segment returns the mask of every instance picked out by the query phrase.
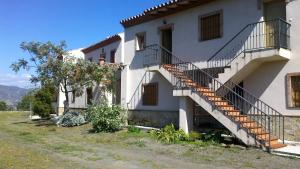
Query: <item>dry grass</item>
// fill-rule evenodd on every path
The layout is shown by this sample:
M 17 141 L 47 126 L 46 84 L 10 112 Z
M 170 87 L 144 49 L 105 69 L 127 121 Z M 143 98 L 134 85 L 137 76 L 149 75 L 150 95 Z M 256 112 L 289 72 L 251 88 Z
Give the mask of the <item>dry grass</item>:
M 89 133 L 90 125 L 86 125 L 73 128 L 63 128 L 57 127 L 47 121 L 32 122 L 27 120 L 28 114 L 20 112 L 0 112 L 0 169 L 5 169 L 9 168 L 18 169 L 28 168 L 32 169 L 49 168 L 70 168 L 74 169 L 81 168 L 216 168 L 220 168 L 224 169 L 229 168 L 285 168 L 296 168 L 300 166 L 300 160 L 280 157 L 269 154 L 255 149 L 225 148 L 213 145 L 191 144 L 185 144 L 165 145 L 157 142 L 151 138 L 146 132 L 136 133 L 130 133 L 123 131 L 112 133 L 103 133 L 95 134 Z

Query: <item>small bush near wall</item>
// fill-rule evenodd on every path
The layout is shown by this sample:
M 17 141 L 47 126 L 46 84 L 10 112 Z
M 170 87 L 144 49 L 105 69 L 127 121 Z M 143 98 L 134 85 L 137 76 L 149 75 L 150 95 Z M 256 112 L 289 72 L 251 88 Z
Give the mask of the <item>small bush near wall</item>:
M 203 134 L 193 131 L 188 134 L 185 133 L 182 129 L 176 130 L 173 124 L 165 126 L 163 129 L 159 130 L 161 131 L 156 131 L 154 130 L 150 131 L 151 135 L 159 141 L 169 144 L 172 143 L 189 143 L 203 145 L 208 145 L 208 143 L 217 144 L 215 143 L 220 143 L 222 139 L 221 136 L 222 132 L 211 132 L 204 134 Z
M 128 127 L 128 132 L 131 133 L 140 133 L 141 131 L 141 129 L 131 125 L 129 126 Z
M 93 129 L 92 131 L 97 133 L 100 132 L 114 132 L 122 129 L 123 123 L 124 125 L 124 120 L 121 113 L 122 112 L 122 108 L 120 106 L 116 105 L 109 106 L 108 104 L 98 104 L 100 105 L 91 106 L 87 111 L 87 117 L 86 119 L 91 122 Z
M 157 140 L 158 140 L 164 143 L 177 143 L 181 141 L 187 141 L 189 140 L 189 136 L 181 129 L 180 130 L 176 130 L 173 124 L 165 126 L 161 131 L 151 131 L 151 135 L 157 138 Z

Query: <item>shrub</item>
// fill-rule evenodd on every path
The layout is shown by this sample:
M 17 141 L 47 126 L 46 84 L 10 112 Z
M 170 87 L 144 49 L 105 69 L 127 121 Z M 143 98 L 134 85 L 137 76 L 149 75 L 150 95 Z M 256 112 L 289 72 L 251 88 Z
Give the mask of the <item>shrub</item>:
M 202 135 L 200 133 L 193 131 L 189 133 L 189 140 L 192 141 L 200 140 L 202 137 Z
M 131 133 L 140 133 L 141 129 L 134 126 L 128 126 L 128 132 Z
M 114 105 L 110 106 L 106 104 L 102 104 L 98 105 L 92 106 L 87 110 L 87 120 L 88 120 L 92 123 L 93 131 L 96 132 L 114 132 L 119 130 L 122 128 L 123 120 L 121 114 L 122 109 L 120 106 Z
M 53 95 L 54 95 L 52 89 L 49 87 L 42 87 L 42 88 L 36 91 L 34 95 L 33 104 L 33 110 L 34 114 L 36 114 L 44 118 L 50 116 L 50 114 L 54 112 L 51 103 L 52 105 Z
M 46 104 L 39 100 L 35 100 L 37 101 L 34 101 L 33 106 L 33 112 L 38 115 L 44 118 L 45 117 L 49 117 L 49 116 L 52 111 L 51 107 L 50 107 Z
M 158 140 L 164 143 L 176 143 L 180 141 L 188 141 L 189 139 L 188 133 L 187 135 L 182 129 L 176 130 L 173 124 L 165 126 L 161 131 L 151 131 L 151 135 L 152 135 L 158 139 L 156 140 Z
M 5 101 L 0 101 L 0 111 L 6 111 L 8 107 Z
M 207 142 L 211 141 L 209 142 L 220 143 L 222 139 L 221 135 L 223 133 L 220 131 L 214 132 L 212 131 L 208 133 L 204 135 L 203 134 L 202 140 Z

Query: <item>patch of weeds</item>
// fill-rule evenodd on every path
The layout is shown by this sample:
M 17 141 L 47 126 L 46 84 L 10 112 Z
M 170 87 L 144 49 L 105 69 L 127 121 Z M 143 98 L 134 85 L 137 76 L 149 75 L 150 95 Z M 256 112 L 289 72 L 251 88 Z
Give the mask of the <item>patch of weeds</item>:
M 140 133 L 141 131 L 141 129 L 134 126 L 128 126 L 128 130 L 127 128 L 128 133 Z
M 185 156 L 193 156 L 194 154 L 194 150 L 196 149 L 192 148 L 189 148 L 189 149 L 185 151 L 182 155 Z
M 19 134 L 18 132 L 18 137 L 22 139 L 23 140 L 30 142 L 37 142 L 38 141 L 38 137 L 35 135 L 29 132 L 20 132 Z
M 21 136 L 24 136 L 32 134 L 29 132 L 22 132 L 18 134 Z
M 54 150 L 55 151 L 57 151 L 63 153 L 69 153 L 77 151 L 84 151 L 84 149 L 82 147 L 69 145 L 70 144 L 60 143 L 56 143 L 58 144 L 50 145 L 50 148 Z
M 153 131 L 153 130 L 150 132 L 152 136 L 156 138 L 158 140 L 164 143 L 170 144 L 171 143 L 179 143 L 181 141 L 188 141 L 189 139 L 188 133 L 187 135 L 182 129 L 176 130 L 173 124 L 165 126 L 162 130 L 158 131 Z
M 55 132 L 56 130 L 56 128 L 51 128 L 47 131 L 51 132 Z
M 253 162 L 245 162 L 244 164 L 243 162 L 242 168 L 255 168 L 252 163 Z
M 202 159 L 206 161 L 210 162 L 214 160 L 214 158 L 209 156 L 203 156 Z
M 127 144 L 131 145 L 135 145 L 139 147 L 146 147 L 145 141 L 141 139 L 138 140 L 133 142 L 130 142 Z
M 236 147 L 230 147 L 232 148 L 227 148 L 230 152 L 237 153 L 241 151 L 241 149 Z
M 93 157 L 88 157 L 87 160 L 92 161 L 99 161 L 103 159 L 102 157 L 96 156 L 91 156 Z
M 122 161 L 126 159 L 122 156 L 117 154 L 114 154 L 113 156 L 113 160 L 114 159 L 118 161 Z

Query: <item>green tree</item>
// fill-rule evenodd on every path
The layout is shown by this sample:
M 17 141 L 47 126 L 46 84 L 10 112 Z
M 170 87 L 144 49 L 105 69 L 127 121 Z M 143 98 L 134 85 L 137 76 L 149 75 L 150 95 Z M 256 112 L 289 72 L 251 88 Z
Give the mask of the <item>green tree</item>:
M 21 101 L 17 103 L 17 110 L 24 111 L 29 111 L 30 109 L 30 104 L 32 104 L 34 100 L 34 94 L 35 90 L 33 90 L 31 91 L 21 98 L 23 99 L 19 100 Z
M 33 99 L 32 109 L 34 113 L 42 117 L 50 117 L 48 116 L 52 113 L 54 113 L 54 111 L 52 107 L 53 97 L 54 94 L 53 89 L 54 91 L 53 87 L 49 86 L 43 86 L 43 87 L 36 91 L 34 95 L 34 101 Z
M 37 84 L 35 83 L 40 83 L 41 86 L 48 85 L 53 86 L 64 93 L 66 99 L 64 105 L 64 109 L 66 113 L 69 109 L 69 93 L 74 92 L 78 96 L 82 96 L 84 87 L 91 87 L 97 84 L 104 84 L 108 86 L 111 84 L 103 83 L 109 81 L 113 76 L 118 67 L 104 66 L 100 66 L 96 63 L 87 61 L 83 59 L 77 59 L 69 53 L 66 49 L 66 42 L 60 42 L 60 44 L 56 45 L 50 42 L 45 43 L 37 42 L 24 42 L 19 46 L 26 52 L 30 53 L 30 58 L 26 60 L 27 59 L 20 59 L 16 62 L 11 65 L 12 70 L 17 72 L 21 69 L 29 70 L 33 68 L 35 73 L 31 75 L 31 82 Z M 105 88 L 109 90 L 109 87 Z
M 0 111 L 5 111 L 9 108 L 8 107 L 5 101 L 0 101 Z

